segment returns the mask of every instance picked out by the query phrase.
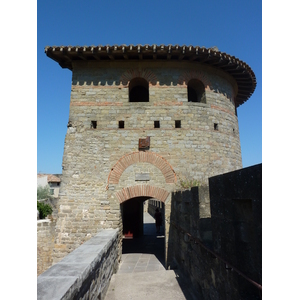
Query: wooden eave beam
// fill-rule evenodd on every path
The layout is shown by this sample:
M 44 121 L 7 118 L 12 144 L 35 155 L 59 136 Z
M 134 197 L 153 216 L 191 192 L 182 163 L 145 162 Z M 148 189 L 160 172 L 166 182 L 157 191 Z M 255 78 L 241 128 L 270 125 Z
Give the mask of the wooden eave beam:
M 196 47 L 195 52 L 195 54 L 192 54 L 189 58 L 190 61 L 193 61 L 198 59 L 199 57 L 199 49 L 200 48 Z
M 128 54 L 127 54 L 125 46 L 122 46 L 122 52 L 123 56 L 127 61 L 128 59 Z
M 116 59 L 115 58 L 111 51 L 110 52 L 110 48 L 108 45 L 106 48 L 106 53 L 108 57 L 112 60 Z
M 185 57 L 186 53 L 186 48 L 187 47 L 183 46 L 180 52 L 180 54 L 178 58 L 180 60 L 181 60 Z
M 77 46 L 75 49 L 76 56 L 83 60 L 87 60 L 87 59 L 83 54 L 82 50 L 80 50 Z
M 98 51 L 95 49 L 98 47 L 93 47 L 92 45 L 91 50 L 91 54 L 96 60 L 100 60 L 100 58 L 98 54 Z
M 251 90 L 253 88 L 252 83 L 248 83 L 250 84 L 238 84 L 238 87 L 242 89 L 250 89 Z
M 63 53 L 62 57 L 67 60 L 67 61 L 72 62 L 72 59 L 66 54 L 68 53 Z
M 246 75 L 248 74 L 247 71 L 242 69 L 243 70 L 238 70 L 235 69 L 231 70 L 227 70 L 227 73 L 233 76 Z
M 214 62 L 210 64 L 213 65 L 217 67 L 222 67 L 224 64 L 225 63 L 223 58 L 221 57 L 220 57 Z
M 172 47 L 169 45 L 167 52 L 167 60 L 170 60 L 172 56 Z
M 237 95 L 238 98 L 238 96 L 244 98 L 242 99 L 247 98 L 247 99 L 251 96 L 252 92 L 251 94 L 247 93 L 242 92 L 244 91 L 239 91 Z
M 248 76 L 247 78 L 245 77 L 241 78 L 235 78 L 238 84 L 239 82 L 244 83 L 246 82 L 244 81 L 247 81 L 252 84 L 252 80 L 250 80 Z
M 155 45 L 153 45 L 153 59 L 156 60 L 157 58 L 157 46 Z
M 143 55 L 142 50 L 140 46 L 141 45 L 138 45 L 137 50 L 139 59 L 142 60 L 143 59 Z
M 220 68 L 226 72 L 232 70 L 236 70 L 237 68 L 237 66 L 233 63 L 230 61 L 224 60 L 224 58 L 222 64 L 219 65 L 219 69 Z
M 206 63 L 206 60 L 207 62 L 210 58 L 211 57 L 209 52 L 207 51 L 205 50 L 207 49 L 200 49 L 199 52 L 200 56 L 198 61 L 201 63 Z

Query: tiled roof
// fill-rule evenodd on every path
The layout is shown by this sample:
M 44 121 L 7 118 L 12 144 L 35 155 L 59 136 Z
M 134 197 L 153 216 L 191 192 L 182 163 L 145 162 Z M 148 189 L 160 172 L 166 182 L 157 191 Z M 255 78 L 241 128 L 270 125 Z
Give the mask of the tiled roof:
M 43 177 L 47 176 L 47 181 L 50 182 L 59 182 L 61 181 L 60 178 L 52 174 L 37 174 L 37 177 Z
M 50 173 L 47 177 L 48 182 L 60 182 L 61 181 L 60 178 L 59 178 L 56 176 L 51 174 Z
M 72 62 L 84 60 L 87 61 L 107 61 L 111 60 L 115 61 L 130 60 L 156 60 L 160 61 L 164 60 L 171 61 L 187 61 L 209 65 L 216 68 L 221 69 L 232 76 L 236 80 L 238 87 L 238 92 L 235 101 L 238 106 L 247 101 L 254 91 L 256 86 L 256 78 L 254 73 L 250 67 L 244 62 L 235 57 L 223 52 L 220 52 L 217 47 L 208 48 L 196 46 L 162 45 L 157 45 L 108 45 L 104 46 L 100 45 L 96 46 L 49 46 L 45 47 L 45 52 L 47 56 L 59 63 L 62 68 L 67 68 L 72 70 Z

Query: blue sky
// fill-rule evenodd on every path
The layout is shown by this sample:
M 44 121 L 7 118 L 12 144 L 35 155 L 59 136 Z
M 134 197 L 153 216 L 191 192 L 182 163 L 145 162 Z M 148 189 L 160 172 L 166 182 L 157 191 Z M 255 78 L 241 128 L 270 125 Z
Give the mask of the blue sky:
M 300 21 L 297 1 L 238 0 L 218 1 L 131 1 L 98 1 L 58 0 L 48 1 L 38 0 L 34 1 L 4 1 L 0 10 L 2 30 L 0 42 L 2 54 L 1 67 L 1 169 L 3 179 L 2 216 L 0 220 L 3 241 L 9 241 L 9 247 L 3 247 L 2 256 L 7 258 L 3 265 L 7 279 L 15 276 L 15 268 L 11 268 L 11 260 L 18 266 L 18 274 L 27 280 L 20 281 L 17 290 L 14 281 L 6 279 L 5 284 L 9 299 L 12 290 L 16 299 L 18 293 L 23 297 L 24 291 L 36 298 L 36 201 L 36 172 L 60 173 L 68 119 L 71 83 L 71 71 L 60 68 L 58 64 L 45 56 L 44 49 L 46 45 L 166 44 L 194 45 L 209 47 L 213 46 L 246 62 L 256 74 L 257 87 L 251 98 L 238 109 L 242 156 L 244 167 L 262 162 L 263 147 L 263 292 L 265 299 L 293 299 L 298 295 L 299 277 L 296 273 L 300 269 L 299 250 L 300 246 L 299 189 L 300 150 L 299 141 L 299 77 L 300 61 L 297 57 Z M 261 21 L 261 7 L 263 3 L 263 27 Z M 32 245 L 24 247 L 20 256 L 20 245 Z
M 81 1 L 73 0 L 59 1 L 37 1 L 37 172 L 48 173 L 62 173 L 61 168 L 66 130 L 68 121 L 71 84 L 71 71 L 67 69 L 62 69 L 57 63 L 46 56 L 44 52 L 44 46 L 77 45 L 151 44 L 174 44 L 210 47 L 217 46 L 221 52 L 225 52 L 247 63 L 255 73 L 257 81 L 257 87 L 251 98 L 244 104 L 238 108 L 238 113 L 243 167 L 254 165 L 262 162 L 262 8 L 261 1 L 242 1 L 238 0 L 222 1 L 161 1 L 106 1 Z

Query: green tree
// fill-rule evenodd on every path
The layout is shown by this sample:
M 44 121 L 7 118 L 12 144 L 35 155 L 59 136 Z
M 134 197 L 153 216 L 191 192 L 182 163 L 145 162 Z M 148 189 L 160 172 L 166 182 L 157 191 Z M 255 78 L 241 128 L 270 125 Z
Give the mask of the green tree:
M 51 215 L 53 210 L 52 209 L 52 208 L 49 204 L 45 204 L 42 202 L 37 201 L 37 208 L 39 212 L 39 215 L 40 219 L 44 219 L 49 215 Z
M 47 185 L 43 187 L 42 186 L 38 186 L 37 191 L 37 198 L 38 200 L 43 199 L 51 198 L 50 193 L 50 189 L 48 185 Z
M 38 186 L 37 191 L 37 209 L 39 212 L 39 218 L 41 219 L 45 219 L 47 216 L 52 214 L 52 207 L 48 204 L 42 203 L 44 202 L 39 202 L 39 200 L 52 198 L 52 196 L 50 194 L 50 190 L 48 185 L 47 185 L 43 187 L 42 186 Z

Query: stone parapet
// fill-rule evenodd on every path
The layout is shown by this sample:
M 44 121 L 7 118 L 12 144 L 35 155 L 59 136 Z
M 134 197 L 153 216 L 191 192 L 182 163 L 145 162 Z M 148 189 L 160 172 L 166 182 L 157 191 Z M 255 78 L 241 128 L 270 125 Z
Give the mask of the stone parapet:
M 191 282 L 192 286 L 197 290 L 200 299 L 242 299 L 246 300 L 261 299 L 262 284 L 261 241 L 261 180 L 262 164 L 208 178 L 209 180 L 209 187 L 195 187 L 185 191 L 171 193 L 171 207 L 168 252 L 168 268 L 179 268 Z M 211 215 L 208 214 L 208 207 L 211 211 Z M 209 203 L 207 196 L 209 191 Z
M 52 265 L 53 261 L 53 257 L 52 257 L 54 245 L 55 231 L 55 223 L 49 219 L 44 219 L 42 220 L 37 220 L 37 275 L 39 275 L 49 268 Z
M 118 242 L 119 233 L 117 229 L 108 229 L 99 231 L 95 236 L 65 257 L 61 261 L 50 268 L 37 278 L 37 299 L 41 300 L 58 299 L 64 300 L 71 299 L 103 299 L 107 290 L 112 274 L 116 272 L 119 263 Z

